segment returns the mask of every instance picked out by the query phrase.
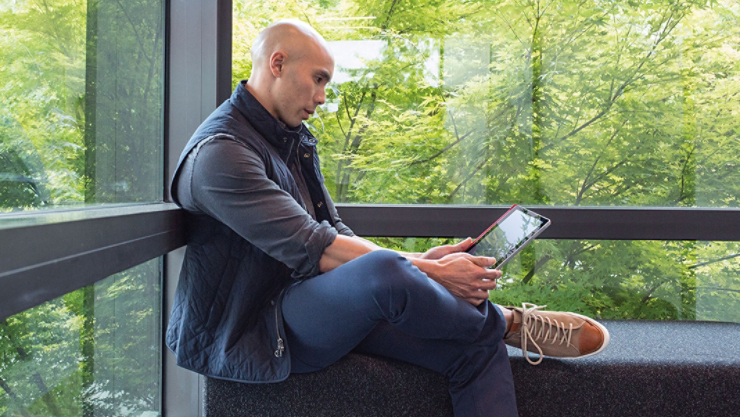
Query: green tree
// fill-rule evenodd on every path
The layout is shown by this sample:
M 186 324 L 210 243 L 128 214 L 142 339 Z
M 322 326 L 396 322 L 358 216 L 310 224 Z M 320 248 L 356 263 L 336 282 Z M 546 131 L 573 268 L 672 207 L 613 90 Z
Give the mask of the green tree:
M 417 0 L 382 0 L 363 2 L 345 0 L 330 4 L 325 2 L 271 3 L 236 2 L 234 82 L 249 75 L 249 46 L 260 29 L 280 18 L 293 17 L 309 22 L 329 41 L 354 41 L 360 50 L 381 46 L 375 54 L 366 54 L 361 67 L 344 68 L 347 54 L 337 56 L 337 72 L 343 80 L 329 88 L 328 101 L 339 108 L 336 112 L 320 111 L 309 123 L 319 140 L 326 185 L 335 200 L 344 202 L 440 204 L 536 204 L 576 206 L 738 206 L 739 107 L 740 7 L 735 1 L 657 1 L 653 2 L 525 0 L 448 2 Z M 721 299 L 727 311 L 736 305 L 737 276 L 724 272 L 709 280 L 702 269 L 703 259 L 720 259 L 713 268 L 737 261 L 734 244 L 688 242 L 538 241 L 507 268 L 501 291 L 493 292 L 492 299 L 507 304 L 532 301 L 608 318 L 692 319 L 704 317 L 707 297 Z M 423 250 L 438 240 L 377 239 L 382 243 L 407 250 Z

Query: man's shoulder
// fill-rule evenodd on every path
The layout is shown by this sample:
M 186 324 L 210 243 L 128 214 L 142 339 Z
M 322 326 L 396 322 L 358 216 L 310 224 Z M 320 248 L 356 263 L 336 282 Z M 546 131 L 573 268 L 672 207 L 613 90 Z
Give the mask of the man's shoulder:
M 199 127 L 193 135 L 192 141 L 200 142 L 209 139 L 217 138 L 234 141 L 250 148 L 258 152 L 263 152 L 267 150 L 267 143 L 261 135 L 237 109 L 226 102 L 210 115 Z
M 250 161 L 255 164 L 258 160 L 264 165 L 269 159 L 269 149 L 257 141 L 246 140 L 243 136 L 233 135 L 232 133 L 220 132 L 216 132 L 202 140 L 196 147 L 197 159 L 201 161 L 206 160 L 216 164 L 220 170 L 231 164 L 241 165 L 246 161 Z
M 204 138 L 220 134 L 230 135 L 244 140 L 259 135 L 249 122 L 247 118 L 237 109 L 227 101 L 226 101 L 214 111 L 204 120 L 196 131 L 194 137 Z

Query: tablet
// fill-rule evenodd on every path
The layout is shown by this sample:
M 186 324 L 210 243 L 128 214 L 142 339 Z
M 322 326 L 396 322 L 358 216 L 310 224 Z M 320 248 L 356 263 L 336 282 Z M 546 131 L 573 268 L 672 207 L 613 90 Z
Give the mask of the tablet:
M 496 263 L 489 268 L 493 269 L 499 269 L 511 259 L 545 229 L 551 224 L 550 220 L 530 210 L 514 204 L 509 210 L 477 238 L 467 252 L 476 256 L 496 257 Z

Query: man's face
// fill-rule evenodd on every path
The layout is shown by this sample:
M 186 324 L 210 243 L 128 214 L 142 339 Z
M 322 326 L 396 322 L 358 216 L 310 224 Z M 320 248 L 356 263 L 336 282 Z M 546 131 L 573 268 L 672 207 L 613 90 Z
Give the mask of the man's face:
M 330 54 L 323 48 L 315 43 L 308 47 L 303 56 L 286 61 L 281 74 L 274 86 L 275 110 L 278 118 L 289 127 L 296 127 L 304 120 L 308 119 L 318 106 L 325 102 L 325 87 L 333 75 L 334 63 Z

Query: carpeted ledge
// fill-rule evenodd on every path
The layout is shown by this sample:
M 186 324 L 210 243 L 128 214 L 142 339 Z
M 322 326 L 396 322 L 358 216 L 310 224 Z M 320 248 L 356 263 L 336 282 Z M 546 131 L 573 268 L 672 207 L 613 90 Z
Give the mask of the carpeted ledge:
M 610 346 L 597 356 L 575 360 L 546 359 L 538 366 L 529 366 L 517 349 L 510 349 L 520 415 L 524 417 L 635 416 L 693 417 L 698 416 L 740 416 L 740 325 L 727 323 L 618 321 L 605 321 L 612 337 Z M 327 369 L 311 374 L 293 375 L 283 383 L 258 385 L 206 379 L 204 414 L 209 417 L 250 416 L 373 416 L 418 416 L 422 417 L 453 416 L 444 376 L 434 372 L 401 362 L 356 354 L 351 354 Z

